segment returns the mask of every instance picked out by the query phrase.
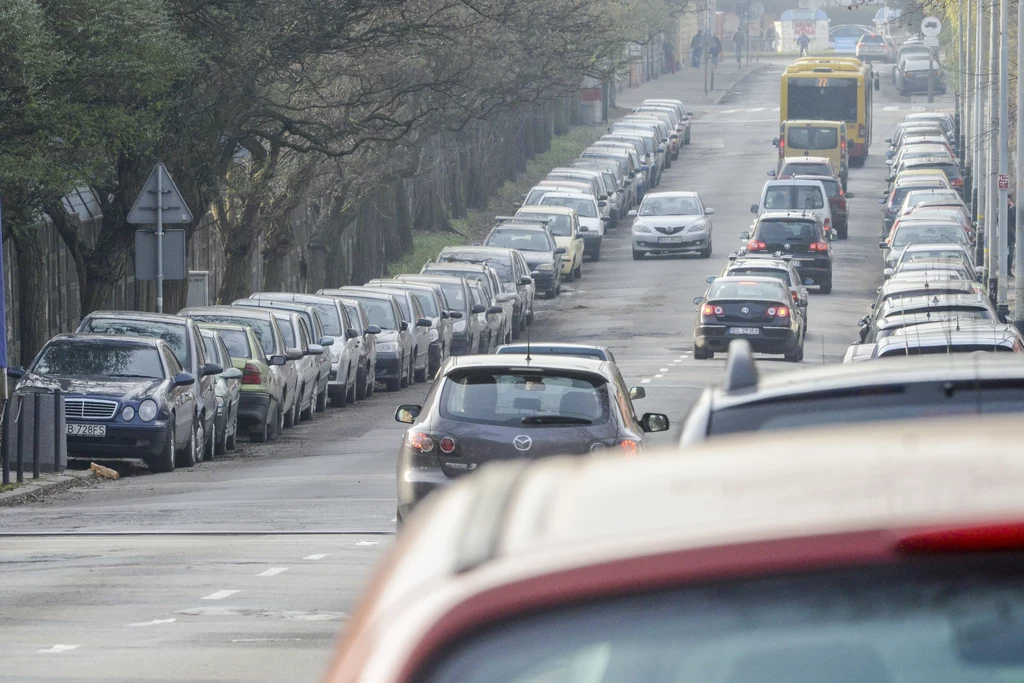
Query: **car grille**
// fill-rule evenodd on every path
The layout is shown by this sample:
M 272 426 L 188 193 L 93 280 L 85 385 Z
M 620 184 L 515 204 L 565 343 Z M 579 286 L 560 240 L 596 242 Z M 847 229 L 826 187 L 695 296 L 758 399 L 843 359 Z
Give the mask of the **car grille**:
M 681 232 L 685 229 L 685 226 L 677 226 L 673 227 L 657 227 L 654 229 L 663 234 L 670 235 L 675 234 Z
M 68 398 L 65 402 L 65 418 L 80 420 L 104 420 L 113 418 L 119 404 L 115 401 Z

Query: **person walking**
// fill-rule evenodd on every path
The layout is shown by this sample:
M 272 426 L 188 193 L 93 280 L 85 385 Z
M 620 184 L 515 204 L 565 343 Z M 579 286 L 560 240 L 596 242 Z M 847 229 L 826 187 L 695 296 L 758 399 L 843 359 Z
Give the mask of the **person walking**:
M 722 43 L 720 38 L 717 34 L 712 36 L 711 42 L 709 50 L 713 65 L 717 66 L 719 57 L 722 50 Z
M 690 45 L 692 66 L 696 68 L 700 66 L 701 62 L 701 55 L 704 39 L 703 30 L 698 30 L 692 40 Z
M 802 57 L 807 56 L 810 43 L 809 36 L 805 33 L 799 36 L 797 43 L 800 48 L 799 56 Z
M 735 48 L 736 59 L 739 67 L 742 67 L 742 52 L 745 45 L 746 37 L 743 26 L 741 25 L 734 35 L 733 40 Z
M 772 53 L 776 52 L 776 41 L 777 37 L 776 32 L 774 26 L 769 26 L 766 32 L 766 42 L 767 52 Z

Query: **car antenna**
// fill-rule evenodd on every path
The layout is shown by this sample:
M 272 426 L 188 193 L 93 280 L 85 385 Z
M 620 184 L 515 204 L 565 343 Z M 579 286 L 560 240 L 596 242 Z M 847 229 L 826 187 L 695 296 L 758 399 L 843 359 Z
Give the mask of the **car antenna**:
M 532 359 L 531 354 L 530 329 L 533 325 L 528 325 L 526 331 L 526 361 L 528 365 Z

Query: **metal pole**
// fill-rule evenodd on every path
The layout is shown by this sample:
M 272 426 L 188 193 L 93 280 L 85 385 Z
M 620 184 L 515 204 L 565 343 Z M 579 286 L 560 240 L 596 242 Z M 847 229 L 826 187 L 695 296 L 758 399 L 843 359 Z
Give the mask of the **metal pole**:
M 982 95 L 983 87 L 981 74 L 984 54 L 983 28 L 984 9 L 983 0 L 977 0 L 977 6 L 975 32 L 974 108 L 972 136 L 974 141 L 972 166 L 973 170 L 973 212 L 976 225 L 976 263 L 984 266 L 984 182 L 986 174 L 984 168 L 984 145 L 982 139 L 982 123 L 984 116 L 984 101 Z
M 998 139 L 997 132 L 999 127 L 997 91 L 998 87 L 998 37 L 997 17 L 994 4 L 989 11 L 989 67 L 987 72 L 989 83 L 987 111 L 990 117 L 988 128 L 989 151 L 987 158 L 987 169 L 988 175 L 986 205 L 986 233 L 989 247 L 988 252 L 989 270 L 988 268 L 989 295 L 994 305 L 998 291 L 999 247 L 997 227 L 998 211 L 997 179 L 998 167 Z
M 24 450 L 26 442 L 26 423 L 24 411 L 24 405 L 25 397 L 29 394 L 23 394 L 18 397 L 17 422 L 17 445 L 16 468 L 16 481 L 21 484 L 24 480 Z
M 157 220 L 156 243 L 157 253 L 157 270 L 156 275 L 157 297 L 157 313 L 163 313 L 163 254 L 162 249 L 164 233 L 162 216 L 163 208 L 163 197 L 162 172 L 158 167 L 157 172 L 157 200 L 156 204 Z
M 999 36 L 1000 40 L 999 89 L 999 104 L 998 173 L 1000 178 L 1008 175 L 1008 129 L 1009 47 L 1008 32 L 1009 18 L 1008 0 L 1000 0 L 1000 15 Z M 998 281 L 997 309 L 1005 315 L 1008 311 L 1007 284 L 1007 256 L 1008 252 L 1007 207 L 1008 189 L 998 188 L 998 216 L 996 250 L 998 254 L 996 269 Z
M 927 96 L 927 100 L 930 104 L 934 102 L 934 88 L 933 83 L 934 79 L 933 70 L 934 72 L 933 53 L 929 48 L 929 59 Z
M 38 479 L 40 476 L 40 445 L 42 437 L 41 412 L 41 406 L 40 399 L 43 394 L 33 394 L 33 479 Z
M 2 430 L 2 442 L 0 442 L 0 482 L 5 486 L 10 485 L 10 454 L 11 438 L 13 431 L 10 426 L 12 418 L 10 414 L 11 402 L 6 396 L 3 400 L 2 415 L 2 423 L 0 423 L 0 430 Z
M 963 114 L 965 83 L 964 21 L 963 0 L 958 3 L 958 24 L 957 28 L 958 36 L 958 87 L 956 101 L 955 129 L 959 150 L 960 163 L 963 167 L 965 160 L 964 153 L 963 128 L 964 118 Z
M 1024 135 L 1024 87 L 1022 87 L 1019 70 L 1024 62 L 1024 40 L 1021 40 L 1021 31 L 1024 27 L 1024 2 L 1018 2 L 1018 23 L 1017 27 L 1018 43 L 1017 63 L 1018 67 L 1017 92 L 1017 120 L 1016 175 L 1016 199 L 1024 198 L 1024 144 L 1021 139 Z M 1018 215 L 1015 220 L 1016 238 L 1014 261 L 1015 290 L 1014 311 L 1014 318 L 1019 329 L 1024 325 L 1024 240 L 1021 235 L 1021 219 Z

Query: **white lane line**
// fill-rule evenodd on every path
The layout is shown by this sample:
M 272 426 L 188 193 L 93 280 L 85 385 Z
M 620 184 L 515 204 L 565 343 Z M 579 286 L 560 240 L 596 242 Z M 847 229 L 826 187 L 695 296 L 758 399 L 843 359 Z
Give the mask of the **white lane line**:
M 679 364 L 681 362 L 678 360 L 670 362 L 670 366 L 675 366 Z
M 772 109 L 773 112 L 780 112 L 780 107 L 777 107 Z
M 651 380 L 648 378 L 643 378 L 645 379 L 641 379 L 641 384 L 646 384 L 650 382 Z
M 302 638 L 252 638 L 250 639 L 233 639 L 231 643 L 252 643 L 275 642 L 301 642 Z
M 731 114 L 736 113 L 742 111 L 741 109 L 731 109 L 727 110 L 724 110 L 718 113 L 725 114 Z
M 374 546 L 379 544 L 379 542 L 375 541 L 360 541 L 355 544 L 358 546 Z
M 926 111 L 926 107 L 922 106 L 912 106 L 911 109 L 912 112 L 922 112 Z
M 130 624 L 130 626 L 135 627 L 141 627 L 167 624 L 175 622 L 177 620 L 174 618 L 170 618 L 166 619 L 158 619 L 146 622 L 139 622 Z
M 307 556 L 302 559 L 307 560 L 319 560 L 323 559 L 330 554 L 313 554 Z
M 653 377 L 656 378 L 663 378 L 663 375 L 661 374 L 657 374 Z
M 47 649 L 43 649 L 36 651 L 39 653 L 61 653 L 77 649 L 81 646 L 79 645 L 54 644 L 51 648 Z
M 767 108 L 763 107 L 759 107 L 761 108 L 755 108 L 749 109 L 746 111 L 751 113 L 764 111 Z
M 258 576 L 265 577 L 269 577 L 278 575 L 288 571 L 289 568 L 285 567 L 273 567 L 275 568 L 270 568 L 258 574 Z
M 204 600 L 220 600 L 226 598 L 241 591 L 238 590 L 221 590 L 213 593 L 202 598 Z
M 661 368 L 660 367 L 659 372 L 663 372 L 663 373 L 668 371 L 668 368 Z
M 883 111 L 896 111 L 900 108 L 899 107 L 898 105 L 889 105 L 891 106 L 887 106 L 883 107 Z

